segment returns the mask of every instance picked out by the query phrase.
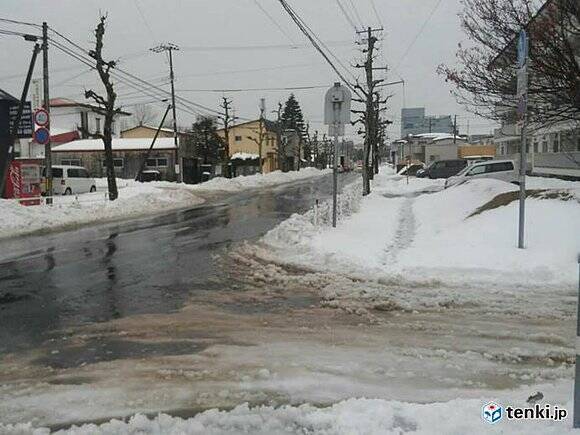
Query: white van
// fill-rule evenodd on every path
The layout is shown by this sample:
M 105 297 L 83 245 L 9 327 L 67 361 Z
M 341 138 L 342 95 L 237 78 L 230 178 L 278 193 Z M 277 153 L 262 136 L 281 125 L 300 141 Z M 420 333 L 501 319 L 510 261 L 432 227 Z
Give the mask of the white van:
M 90 177 L 89 173 L 84 167 L 76 166 L 54 165 L 52 166 L 53 184 L 53 189 L 54 195 L 69 195 L 78 194 L 96 191 L 96 183 L 94 179 Z M 43 182 L 45 179 L 45 170 L 43 167 Z M 46 182 L 42 184 L 46 187 Z
M 519 179 L 514 161 L 510 160 L 489 160 L 491 161 L 479 162 L 468 166 L 456 175 L 448 178 L 445 184 L 445 188 L 452 186 L 461 184 L 471 179 L 480 178 L 490 178 L 504 181 L 515 184 L 519 184 Z

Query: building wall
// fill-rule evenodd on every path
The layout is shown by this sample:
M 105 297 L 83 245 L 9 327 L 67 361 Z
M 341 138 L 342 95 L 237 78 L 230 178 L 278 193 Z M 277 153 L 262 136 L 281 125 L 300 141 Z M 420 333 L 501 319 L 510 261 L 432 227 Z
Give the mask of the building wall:
M 53 151 L 53 163 L 57 165 L 63 164 L 63 160 L 68 163 L 72 160 L 78 160 L 79 164 L 87 169 L 92 177 L 100 178 L 106 176 L 106 170 L 103 165 L 104 159 L 104 152 L 100 151 L 58 152 Z M 134 179 L 146 155 L 146 151 L 114 151 L 113 154 L 114 159 L 123 159 L 123 167 L 116 167 L 115 171 L 117 178 L 130 179 Z M 175 150 L 153 150 L 148 158 L 154 159 L 161 158 L 167 159 L 167 165 L 164 167 L 150 167 L 146 166 L 144 170 L 160 170 L 163 180 L 176 181 L 175 166 Z
M 458 145 L 450 144 L 444 145 L 446 144 L 439 144 L 425 145 L 425 152 L 424 159 L 420 159 L 427 164 L 436 160 L 443 160 L 456 159 L 458 156 Z
M 259 146 L 255 141 L 249 138 L 259 139 L 259 121 L 252 122 L 231 127 L 229 131 L 229 145 L 230 157 L 237 153 L 259 154 Z M 263 173 L 272 172 L 273 168 L 277 168 L 277 164 L 273 160 L 277 153 L 277 137 L 276 132 L 268 131 L 263 126 L 265 135 L 263 140 L 262 151 Z M 217 132 L 220 137 L 224 137 L 223 129 Z
M 155 136 L 156 130 L 143 126 L 140 126 L 121 132 L 121 138 L 151 138 L 151 139 Z M 158 136 L 160 138 L 169 138 L 173 137 L 173 132 L 161 130 Z
M 70 131 L 74 131 L 81 127 L 81 112 L 87 112 L 88 129 L 91 134 L 97 132 L 97 127 L 100 127 L 100 132 L 103 132 L 104 122 L 104 115 L 98 114 L 82 107 L 51 107 L 51 127 Z M 115 119 L 113 126 L 113 137 L 119 137 L 120 133 L 120 114 Z

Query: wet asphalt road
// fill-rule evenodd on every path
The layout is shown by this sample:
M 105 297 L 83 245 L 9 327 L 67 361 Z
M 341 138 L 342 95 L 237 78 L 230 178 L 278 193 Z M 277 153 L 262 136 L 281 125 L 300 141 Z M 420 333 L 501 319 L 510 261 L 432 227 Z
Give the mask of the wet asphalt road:
M 258 238 L 295 212 L 303 212 L 311 208 L 317 199 L 327 199 L 331 196 L 332 177 L 326 176 L 287 185 L 213 198 L 207 204 L 183 211 L 170 212 L 165 215 L 133 221 L 103 225 L 62 233 L 0 242 L 0 354 L 32 349 L 65 328 L 137 314 L 168 312 L 180 308 L 190 295 L 200 291 L 228 289 L 227 271 L 222 270 L 219 262 L 214 261 L 214 255 L 233 244 Z M 356 179 L 356 174 L 341 175 L 341 185 Z

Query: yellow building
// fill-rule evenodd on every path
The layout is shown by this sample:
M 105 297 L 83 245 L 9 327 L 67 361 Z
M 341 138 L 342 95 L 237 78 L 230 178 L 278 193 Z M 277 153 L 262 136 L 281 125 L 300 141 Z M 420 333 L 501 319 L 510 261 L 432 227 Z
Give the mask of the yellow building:
M 258 159 L 260 152 L 260 136 L 262 137 L 261 158 L 263 173 L 271 172 L 279 169 L 278 154 L 278 143 L 277 138 L 276 123 L 266 120 L 255 120 L 229 127 L 229 156 L 232 161 L 239 160 L 251 160 Z M 222 139 L 226 139 L 224 129 L 218 129 L 217 133 Z

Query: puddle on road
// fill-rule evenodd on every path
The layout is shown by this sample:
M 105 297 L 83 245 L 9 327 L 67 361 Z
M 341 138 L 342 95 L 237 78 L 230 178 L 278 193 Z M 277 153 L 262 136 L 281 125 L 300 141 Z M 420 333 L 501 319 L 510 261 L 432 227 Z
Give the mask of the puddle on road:
M 151 342 L 143 342 L 103 338 L 89 340 L 81 346 L 62 347 L 51 351 L 49 355 L 36 359 L 35 363 L 55 369 L 63 369 L 74 368 L 95 363 L 134 358 L 150 358 L 154 356 L 166 356 L 187 355 L 197 353 L 207 348 L 208 344 L 189 341 Z

